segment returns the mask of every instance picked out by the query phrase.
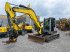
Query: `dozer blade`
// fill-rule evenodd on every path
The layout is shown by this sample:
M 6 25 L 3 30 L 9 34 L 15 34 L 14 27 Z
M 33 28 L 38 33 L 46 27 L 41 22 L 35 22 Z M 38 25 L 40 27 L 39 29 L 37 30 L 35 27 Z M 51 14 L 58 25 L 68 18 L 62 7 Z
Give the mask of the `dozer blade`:
M 41 43 L 39 42 L 44 42 L 45 41 L 43 37 L 32 35 L 28 35 L 28 38 L 32 40 L 33 41 L 38 42 Z
M 54 39 L 55 39 L 59 38 L 59 34 L 54 34 L 52 35 L 47 35 L 42 37 L 42 36 L 31 35 L 27 35 L 29 36 L 27 37 L 33 41 L 38 42 L 40 43 L 41 42 L 48 42 Z

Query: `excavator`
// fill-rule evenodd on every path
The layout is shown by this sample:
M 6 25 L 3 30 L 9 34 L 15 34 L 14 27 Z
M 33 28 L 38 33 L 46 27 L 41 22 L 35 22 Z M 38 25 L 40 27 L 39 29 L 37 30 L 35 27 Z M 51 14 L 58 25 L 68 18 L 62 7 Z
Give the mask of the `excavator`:
M 12 7 L 10 5 L 14 5 L 14 4 L 10 4 L 10 3 L 6 2 L 6 5 L 5 5 L 5 10 L 7 14 L 7 18 L 8 18 L 9 26 L 10 26 L 10 28 L 9 31 L 11 32 L 9 33 L 9 40 L 8 41 L 6 41 L 6 43 L 15 42 L 17 41 L 18 33 L 21 30 L 23 29 L 19 27 L 19 25 L 18 26 L 16 20 L 15 20 L 15 12 L 24 13 L 30 16 L 30 18 L 32 19 L 36 26 L 37 26 L 37 33 L 36 34 L 28 35 L 29 40 L 30 39 L 37 42 L 45 42 L 46 41 L 52 40 L 55 39 L 59 37 L 59 34 L 55 33 L 54 32 L 50 31 L 48 29 L 50 29 L 51 27 L 50 25 L 51 25 L 51 22 L 53 22 L 52 25 L 54 22 L 53 22 L 54 21 L 53 19 L 55 18 L 49 18 L 44 20 L 44 27 L 41 27 L 41 25 L 40 22 L 38 20 L 37 17 L 34 11 L 32 8 L 29 8 L 23 5 L 15 5 L 15 7 Z M 50 25 L 46 25 L 50 23 Z M 53 26 L 54 29 L 54 26 Z M 21 25 L 22 26 L 22 25 Z M 49 27 L 50 27 L 50 28 Z M 18 30 L 19 30 L 19 31 Z

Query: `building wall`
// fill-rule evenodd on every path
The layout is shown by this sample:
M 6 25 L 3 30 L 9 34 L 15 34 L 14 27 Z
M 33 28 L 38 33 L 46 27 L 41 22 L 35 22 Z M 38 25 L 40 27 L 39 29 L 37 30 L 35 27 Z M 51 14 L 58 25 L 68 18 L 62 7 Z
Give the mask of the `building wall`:
M 34 26 L 34 24 L 31 18 L 30 17 L 30 16 L 23 14 L 23 15 L 16 17 L 19 22 L 19 23 L 24 22 L 26 24 L 28 24 Z
M 17 17 L 21 24 L 21 22 L 23 22 L 27 24 L 32 25 L 34 29 L 36 28 L 33 21 L 30 17 L 31 16 L 29 16 L 25 14 L 22 15 Z M 40 21 L 40 17 L 38 15 L 37 17 L 38 21 Z
M 8 23 L 7 16 L 3 15 L 0 15 L 0 25 L 2 22 L 2 26 L 7 26 Z

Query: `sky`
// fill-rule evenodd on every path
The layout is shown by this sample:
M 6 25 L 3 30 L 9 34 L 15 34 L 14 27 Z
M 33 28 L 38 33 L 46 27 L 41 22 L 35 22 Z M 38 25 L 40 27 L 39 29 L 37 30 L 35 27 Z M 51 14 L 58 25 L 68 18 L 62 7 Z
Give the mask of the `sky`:
M 18 5 L 21 4 L 27 6 L 28 4 L 32 5 L 30 7 L 35 11 L 36 15 L 40 16 L 40 20 L 44 20 L 42 19 L 50 17 L 55 17 L 57 19 L 65 17 L 63 18 L 67 17 L 68 19 L 70 16 L 70 0 L 0 0 L 0 15 L 6 15 L 4 7 L 5 7 L 5 3 L 7 2 Z

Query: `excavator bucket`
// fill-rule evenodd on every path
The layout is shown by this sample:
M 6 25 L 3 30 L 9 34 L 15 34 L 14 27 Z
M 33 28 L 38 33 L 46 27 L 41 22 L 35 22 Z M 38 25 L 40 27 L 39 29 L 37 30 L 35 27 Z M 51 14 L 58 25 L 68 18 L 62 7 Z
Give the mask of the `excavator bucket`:
M 32 35 L 28 35 L 28 38 L 33 41 L 36 42 L 42 43 L 43 42 L 48 42 L 54 39 L 55 39 L 59 38 L 59 34 L 50 34 L 52 35 L 40 36 Z

